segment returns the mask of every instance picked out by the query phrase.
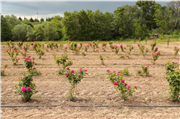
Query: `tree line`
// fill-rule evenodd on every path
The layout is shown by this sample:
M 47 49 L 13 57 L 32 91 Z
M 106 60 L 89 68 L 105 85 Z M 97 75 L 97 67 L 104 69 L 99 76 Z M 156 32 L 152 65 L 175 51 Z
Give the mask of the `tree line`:
M 128 38 L 137 39 L 144 39 L 151 36 L 151 35 L 156 33 L 170 35 L 179 39 L 180 35 L 180 1 L 170 2 L 166 4 L 168 5 L 163 6 L 159 4 L 154 1 L 137 1 L 135 5 L 126 5 L 115 9 L 114 13 L 107 12 L 103 13 L 99 9 L 93 12 L 92 10 L 87 9 L 86 11 L 84 10 L 69 12 L 68 11 L 64 12 L 64 17 L 56 16 L 50 18 L 46 18 L 46 22 L 42 17 L 40 20 L 31 18 L 30 19 L 24 18 L 25 19 L 19 18 L 13 15 L 9 16 L 10 15 L 4 15 L 6 16 L 1 15 L 1 41 L 6 41 L 10 40 L 15 41 L 58 41 L 62 40 L 79 41 L 87 41 L 98 40 L 102 41 L 115 40 L 123 40 Z

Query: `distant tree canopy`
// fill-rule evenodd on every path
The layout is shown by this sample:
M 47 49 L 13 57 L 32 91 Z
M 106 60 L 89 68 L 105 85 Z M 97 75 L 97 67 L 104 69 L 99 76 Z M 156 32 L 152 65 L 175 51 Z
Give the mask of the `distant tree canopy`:
M 69 12 L 68 11 L 64 12 L 64 17 L 60 17 L 59 15 L 53 17 L 49 17 L 45 19 L 43 18 L 37 19 L 29 18 L 31 19 L 24 18 L 23 21 L 21 17 L 17 18 L 17 17 L 13 15 L 9 16 L 10 15 L 1 16 L 1 27 L 2 41 L 12 40 L 17 41 L 21 40 L 22 41 L 34 41 L 53 40 L 57 41 L 60 40 L 83 41 L 87 41 L 100 40 L 104 41 L 113 40 L 123 40 L 129 38 L 144 39 L 151 36 L 152 34 L 157 32 L 161 34 L 170 34 L 174 37 L 179 38 L 180 36 L 180 1 L 174 1 L 170 2 L 165 6 L 160 5 L 154 1 L 146 1 L 138 0 L 135 5 L 125 5 L 121 7 L 116 8 L 113 13 L 108 12 L 102 13 L 99 9 L 93 12 L 93 11 L 88 9 L 84 10 Z

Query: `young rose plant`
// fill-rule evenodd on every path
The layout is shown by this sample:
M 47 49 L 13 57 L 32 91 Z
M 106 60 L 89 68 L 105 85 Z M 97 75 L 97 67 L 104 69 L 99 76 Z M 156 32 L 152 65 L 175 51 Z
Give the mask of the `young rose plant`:
M 77 47 L 74 51 L 75 54 L 78 55 L 80 51 L 80 47 Z
M 31 46 L 29 44 L 25 44 L 27 45 L 24 45 L 23 49 L 24 49 L 26 53 L 29 48 Z
M 118 54 L 119 50 L 119 48 L 116 48 L 115 50 L 115 54 Z
M 86 53 L 89 47 L 88 43 L 87 45 L 84 46 L 85 48 Z
M 129 76 L 130 75 L 128 69 L 129 68 L 126 68 L 123 70 L 118 71 L 119 75 L 125 76 Z
M 145 48 L 145 45 L 141 44 L 137 44 L 139 49 L 144 57 L 145 55 L 145 50 L 144 52 Z
M 22 48 L 23 42 L 21 41 L 16 44 L 20 47 L 18 48 Z
M 5 70 L 8 66 L 8 64 L 5 64 L 3 68 L 1 68 L 1 76 L 5 76 Z
M 81 55 L 86 56 L 86 53 L 84 52 L 81 53 L 83 54 Z
M 141 75 L 142 71 L 139 69 L 138 68 L 137 74 L 140 75 Z
M 82 43 L 81 41 L 80 45 L 80 49 L 81 49 L 83 44 Z
M 33 94 L 38 92 L 36 89 L 35 83 L 32 82 L 34 82 L 32 78 L 32 75 L 29 73 L 25 74 L 22 74 L 24 75 L 19 78 L 19 83 L 16 87 L 15 85 L 15 90 L 18 90 L 14 93 L 17 94 L 18 94 L 22 96 L 22 100 L 26 102 L 30 100 Z
M 175 51 L 174 55 L 176 56 L 178 54 L 179 50 L 177 47 L 174 47 L 174 51 Z
M 149 75 L 149 70 L 148 72 L 149 68 L 149 65 L 145 66 L 146 65 L 141 65 L 142 71 L 142 73 L 146 74 L 146 76 Z
M 39 56 L 39 59 L 41 59 L 41 57 L 46 53 L 42 51 L 41 48 L 36 48 L 36 52 Z
M 104 59 L 100 54 L 99 58 L 100 56 L 101 64 L 104 65 L 105 65 L 103 59 Z
M 152 61 L 155 65 L 156 60 L 158 59 L 160 55 L 160 51 L 155 51 L 157 52 L 151 54 L 152 56 L 152 60 L 154 61 Z
M 121 51 L 124 52 L 124 49 L 122 45 L 120 45 Z
M 102 44 L 102 48 L 106 48 L 107 44 L 108 43 L 103 42 Z
M 146 48 L 145 52 L 146 50 L 146 54 L 150 51 Z
M 12 41 L 8 41 L 6 42 L 8 46 L 10 49 L 14 47 L 14 43 Z
M 166 73 L 166 79 L 169 83 L 169 89 L 170 91 L 169 90 L 171 100 L 176 101 L 180 100 L 180 69 L 177 68 L 179 68 L 179 64 L 178 66 L 177 62 L 170 62 L 168 61 L 165 65 L 165 71 L 166 69 L 165 75 Z
M 151 51 L 154 52 L 154 49 L 156 45 L 156 42 L 152 43 L 151 44 Z
M 111 72 L 108 68 L 106 71 L 107 71 L 108 78 L 115 87 L 115 89 L 117 89 L 119 93 L 119 96 L 125 101 L 127 100 L 128 96 L 132 96 L 135 91 L 136 88 L 137 90 L 137 86 L 135 84 L 134 88 L 126 83 L 125 80 L 124 80 L 122 75 L 118 75 L 120 74 L 115 72 L 116 71 Z
M 26 52 L 22 53 L 24 52 L 21 52 L 22 56 L 26 57 L 27 55 L 27 53 Z
M 104 47 L 102 47 L 102 49 L 105 53 L 106 52 L 106 48 Z
M 56 59 L 55 60 L 59 67 L 60 64 L 62 64 L 62 69 L 59 70 L 59 74 L 61 75 L 64 74 L 65 69 L 68 65 L 69 66 L 73 65 L 73 62 L 69 60 L 68 55 L 64 53 L 64 54 L 61 55 L 61 57 L 55 57 Z
M 71 85 L 70 92 L 68 94 L 68 98 L 67 96 L 68 100 L 72 101 L 72 99 L 73 101 L 75 97 L 74 92 L 75 88 L 80 81 L 81 83 L 81 81 L 85 75 L 89 74 L 85 72 L 87 72 L 87 70 L 85 69 L 80 69 L 77 71 L 72 70 L 67 67 L 66 68 L 64 72 L 64 73 L 67 78 L 67 79 Z
M 16 50 L 18 49 L 10 49 L 12 50 L 7 49 L 6 51 L 11 58 L 11 59 L 13 63 L 13 65 L 16 65 L 20 59 L 21 58 L 17 58 L 18 54 L 19 56 L 19 51 Z
M 37 67 L 34 67 L 35 63 L 34 58 L 33 58 L 29 55 L 27 56 L 26 56 L 24 61 L 25 63 L 25 65 L 28 70 L 28 71 L 32 76 L 41 75 L 42 73 L 35 68 Z
M 109 42 L 110 48 L 113 43 L 113 41 L 111 41 Z
M 128 52 L 129 56 L 131 52 L 134 48 L 133 45 L 129 44 L 127 46 L 129 49 L 129 54 Z
M 123 54 L 125 55 L 121 54 L 120 58 L 122 59 L 129 58 L 129 55 Z
M 158 47 L 157 46 L 154 50 L 154 53 L 158 51 Z
M 95 51 L 99 53 L 99 49 L 95 49 Z

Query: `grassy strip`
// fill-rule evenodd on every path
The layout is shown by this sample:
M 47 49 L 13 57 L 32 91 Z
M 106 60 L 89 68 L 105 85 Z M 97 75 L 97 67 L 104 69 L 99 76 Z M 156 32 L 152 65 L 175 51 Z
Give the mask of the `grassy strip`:
M 125 39 L 122 41 L 112 40 L 114 44 L 115 43 L 134 43 L 134 39 Z M 156 42 L 159 43 L 167 43 L 168 39 L 161 40 L 159 37 L 157 40 L 156 38 Z M 180 40 L 180 39 L 174 38 L 170 38 L 170 42 L 179 42 Z M 68 41 L 53 41 L 53 42 L 66 44 L 70 42 Z M 146 40 L 143 40 L 139 42 L 139 41 L 137 38 L 135 43 L 146 43 Z M 42 43 L 46 44 L 51 41 L 37 41 L 38 43 Z M 155 39 L 151 39 L 153 40 L 147 40 L 147 42 L 148 44 L 152 42 L 155 42 Z M 78 42 L 87 43 L 90 41 L 71 41 L 74 42 Z M 109 41 L 99 41 L 99 43 L 100 43 L 104 42 L 109 43 Z M 6 45 L 6 42 L 1 42 L 1 45 Z M 24 42 L 24 44 L 28 44 L 31 42 Z M 15 44 L 19 42 L 14 42 Z

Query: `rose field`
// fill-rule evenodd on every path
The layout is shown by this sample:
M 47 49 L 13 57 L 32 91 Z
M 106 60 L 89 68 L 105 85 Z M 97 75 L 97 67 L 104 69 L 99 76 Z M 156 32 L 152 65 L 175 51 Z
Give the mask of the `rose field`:
M 165 79 L 167 78 L 166 73 L 165 64 L 169 61 L 174 63 L 173 65 L 179 65 L 179 53 L 175 54 L 175 50 L 179 48 L 179 42 L 170 42 L 169 47 L 167 47 L 167 43 L 157 43 L 155 47 L 158 47 L 157 51 L 152 52 L 151 42 L 138 44 L 133 43 L 131 44 L 125 42 L 123 43 L 115 43 L 109 44 L 108 41 L 106 47 L 102 45 L 102 42 L 98 44 L 98 47 L 93 46 L 93 41 L 91 45 L 87 43 L 82 43 L 82 48 L 80 48 L 80 42 L 76 42 L 79 49 L 79 55 L 77 49 L 70 49 L 71 43 L 65 43 L 60 48 L 60 43 L 55 49 L 55 45 L 49 47 L 46 43 L 45 45 L 39 49 L 42 50 L 41 56 L 37 54 L 41 51 L 37 51 L 38 47 L 34 49 L 36 42 L 30 43 L 24 43 L 20 49 L 15 43 L 15 48 L 7 45 L 1 45 L 1 117 L 3 119 L 13 119 L 17 118 L 32 119 L 58 118 L 60 119 L 79 118 L 83 119 L 87 118 L 91 119 L 98 118 L 113 118 L 111 119 L 120 118 L 166 118 L 180 118 L 180 101 L 173 101 L 169 92 L 169 82 Z M 31 71 L 26 65 L 32 57 L 34 57 L 33 64 L 33 71 L 35 70 L 40 71 L 41 75 L 32 76 L 33 82 L 36 85 L 34 89 L 38 91 L 37 93 L 33 93 L 30 100 L 26 101 L 22 101 L 22 95 L 18 95 L 16 88 L 19 83 L 24 80 L 21 76 Z M 76 85 L 74 92 L 75 96 L 71 101 L 67 97 L 68 94 L 72 89 L 69 76 L 78 73 L 79 81 Z M 61 64 L 58 66 L 57 62 L 64 53 L 68 54 L 69 61 L 72 61 L 72 64 L 65 67 Z M 13 63 L 9 53 L 17 47 L 19 53 Z M 134 91 L 124 97 L 119 95 L 122 90 L 129 91 L 132 89 Z M 20 94 L 27 92 L 33 88 L 29 86 L 24 88 L 20 87 Z M 148 52 L 142 55 L 141 48 L 147 48 Z M 30 48 L 26 51 L 23 49 L 26 44 L 29 44 Z M 63 69 L 62 75 L 58 74 L 60 69 Z M 87 75 L 79 74 L 82 72 L 88 73 Z M 6 63 L 8 64 L 7 68 L 3 69 Z M 122 52 L 121 47 L 126 47 Z M 129 74 L 123 74 L 128 70 Z M 115 80 L 117 76 L 121 80 Z M 180 82 L 174 84 L 180 86 Z M 85 46 L 87 46 L 87 51 L 85 51 Z M 157 59 L 154 58 L 157 53 Z M 129 48 L 132 48 L 130 53 Z M 2 76 L 2 71 L 5 75 Z M 145 45 L 141 47 L 142 44 Z M 25 52 L 26 54 L 22 55 Z

